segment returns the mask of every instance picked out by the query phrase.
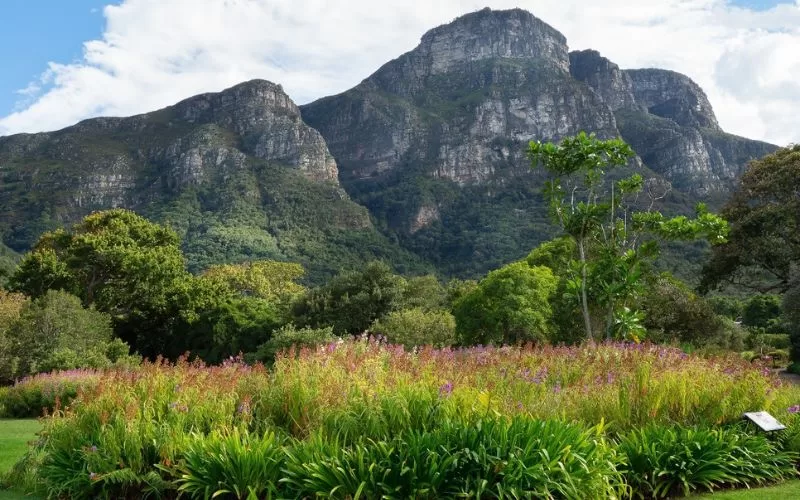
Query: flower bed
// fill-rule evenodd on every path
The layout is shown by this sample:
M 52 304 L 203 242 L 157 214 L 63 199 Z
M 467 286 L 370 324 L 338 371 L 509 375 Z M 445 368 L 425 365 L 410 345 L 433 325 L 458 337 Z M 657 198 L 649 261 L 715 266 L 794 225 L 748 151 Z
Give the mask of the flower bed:
M 791 424 L 787 437 L 798 427 L 789 409 L 800 402 L 800 390 L 734 356 L 705 359 L 660 346 L 610 343 L 575 347 L 507 347 L 408 351 L 367 339 L 284 353 L 271 370 L 233 360 L 211 368 L 198 363 L 146 363 L 134 371 L 108 371 L 78 394 L 71 406 L 47 419 L 43 436 L 26 464 L 49 494 L 62 497 L 129 496 L 155 491 L 170 495 L 178 489 L 199 497 L 225 488 L 235 497 L 246 498 L 252 486 L 258 499 L 273 494 L 280 496 L 350 495 L 430 498 L 465 493 L 475 496 L 527 495 L 564 498 L 601 498 L 639 493 L 658 496 L 682 491 L 685 483 L 636 482 L 641 467 L 669 471 L 673 463 L 660 456 L 660 447 L 679 457 L 669 433 L 696 432 L 691 439 L 726 464 L 740 455 L 725 443 L 734 442 L 748 453 L 769 458 L 769 471 L 740 468 L 726 475 L 686 479 L 690 490 L 776 480 L 794 473 L 791 438 L 773 442 L 751 433 L 739 423 L 743 411 L 767 410 Z M 633 453 L 645 438 L 653 446 Z M 660 429 L 649 434 L 635 435 L 638 429 Z M 651 463 L 633 457 L 654 454 Z M 441 474 L 427 477 L 432 466 Z M 201 477 L 221 478 L 205 484 Z

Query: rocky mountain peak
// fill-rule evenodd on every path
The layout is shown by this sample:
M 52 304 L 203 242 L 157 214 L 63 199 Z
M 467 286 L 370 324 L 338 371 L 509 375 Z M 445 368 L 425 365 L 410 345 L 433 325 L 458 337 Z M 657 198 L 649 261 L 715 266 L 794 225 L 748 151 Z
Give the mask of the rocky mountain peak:
M 505 10 L 492 10 L 488 8 L 459 17 L 449 24 L 440 26 L 429 31 L 422 37 L 420 45 L 416 51 L 421 58 L 426 61 L 430 74 L 440 74 L 450 71 L 453 67 L 467 62 L 495 58 L 528 59 L 545 59 L 565 71 L 569 71 L 569 60 L 566 39 L 562 34 L 530 13 L 521 9 Z
M 220 92 L 203 94 L 184 100 L 170 108 L 175 118 L 193 124 L 212 124 L 232 131 L 241 137 L 241 148 L 246 153 L 262 159 L 296 165 L 308 178 L 338 183 L 338 172 L 336 164 L 320 134 L 303 122 L 299 108 L 284 91 L 282 86 L 265 80 L 256 79 L 242 83 Z M 145 117 L 156 116 L 157 112 Z
M 212 122 L 235 127 L 238 133 L 255 124 L 268 115 L 275 114 L 300 117 L 299 110 L 293 101 L 283 90 L 282 86 L 265 80 L 256 79 L 242 83 L 219 92 L 202 94 L 186 99 L 173 106 L 177 118 L 193 123 L 207 123 Z
M 651 113 L 658 116 L 670 119 L 682 126 L 707 128 L 721 131 L 711 105 L 705 93 L 699 85 L 685 75 L 672 71 L 660 69 L 638 69 L 625 71 L 632 81 L 635 100 Z
M 632 78 L 616 64 L 601 55 L 597 50 L 590 50 L 574 51 L 569 53 L 570 63 L 570 71 L 573 77 L 587 84 L 600 95 L 608 106 L 613 110 L 638 108 L 634 95 Z

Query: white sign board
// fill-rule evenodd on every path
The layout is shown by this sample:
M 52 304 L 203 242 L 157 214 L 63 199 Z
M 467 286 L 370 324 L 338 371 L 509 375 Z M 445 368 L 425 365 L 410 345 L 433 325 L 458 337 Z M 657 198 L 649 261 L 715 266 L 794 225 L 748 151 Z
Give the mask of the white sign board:
M 771 415 L 764 411 L 756 412 L 745 413 L 744 417 L 750 420 L 765 432 L 774 431 L 786 429 L 786 427 L 778 421 Z

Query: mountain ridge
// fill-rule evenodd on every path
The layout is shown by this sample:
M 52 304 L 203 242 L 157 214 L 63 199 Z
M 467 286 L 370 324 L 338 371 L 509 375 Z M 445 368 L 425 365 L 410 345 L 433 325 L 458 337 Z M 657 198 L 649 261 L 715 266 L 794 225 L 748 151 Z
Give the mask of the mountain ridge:
M 55 132 L 0 137 L 0 241 L 15 251 L 26 251 L 42 231 L 73 222 L 93 210 L 122 206 L 177 227 L 194 271 L 213 263 L 267 258 L 302 261 L 315 280 L 374 257 L 392 260 L 401 271 L 422 272 L 434 269 L 445 275 L 475 276 L 526 254 L 529 249 L 553 234 L 539 190 L 542 176 L 530 170 L 524 151 L 529 140 L 555 141 L 582 131 L 626 139 L 638 154 L 631 168 L 671 189 L 662 206 L 670 212 L 687 212 L 697 200 L 719 205 L 731 190 L 747 161 L 773 151 L 777 147 L 722 132 L 703 89 L 683 74 L 657 69 L 625 70 L 593 50 L 569 51 L 564 35 L 527 11 L 482 9 L 426 32 L 416 48 L 388 62 L 352 89 L 297 107 L 279 84 L 253 79 L 225 90 L 193 96 L 160 110 L 125 118 L 93 118 Z

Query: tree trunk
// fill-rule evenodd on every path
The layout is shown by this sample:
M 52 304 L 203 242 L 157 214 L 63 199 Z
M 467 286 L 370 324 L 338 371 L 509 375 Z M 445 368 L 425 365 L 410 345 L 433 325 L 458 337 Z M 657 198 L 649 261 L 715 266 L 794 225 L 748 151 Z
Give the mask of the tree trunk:
M 591 318 L 589 312 L 587 290 L 586 291 L 587 273 L 587 267 L 586 258 L 583 239 L 579 239 L 578 244 L 579 254 L 581 262 L 581 299 L 583 316 L 587 338 L 589 341 L 593 340 L 592 328 L 591 323 Z

